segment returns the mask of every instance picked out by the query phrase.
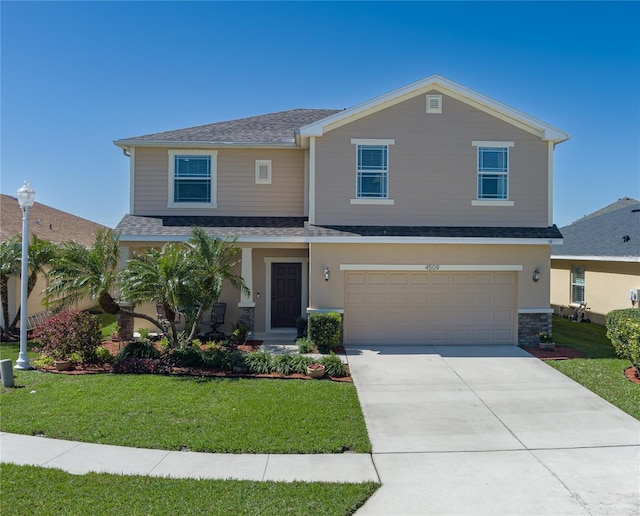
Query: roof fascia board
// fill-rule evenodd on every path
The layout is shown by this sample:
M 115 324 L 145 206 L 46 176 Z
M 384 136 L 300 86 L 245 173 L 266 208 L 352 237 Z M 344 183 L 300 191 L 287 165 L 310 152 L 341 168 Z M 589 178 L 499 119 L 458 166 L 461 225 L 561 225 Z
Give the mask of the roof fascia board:
M 222 142 L 200 141 L 143 140 L 116 140 L 112 143 L 123 149 L 128 149 L 134 147 L 141 147 L 164 148 L 168 147 L 183 148 L 214 148 L 218 149 L 225 148 L 242 148 L 263 149 L 267 148 L 290 149 L 299 149 L 300 147 L 294 142 L 283 143 L 261 142 Z
M 599 261 L 606 262 L 604 261 L 619 262 L 640 263 L 640 256 L 606 256 L 584 255 L 551 255 L 551 260 L 560 260 L 583 261 Z
M 481 245 L 485 244 L 500 245 L 556 245 L 562 243 L 562 239 L 536 238 L 493 238 L 471 237 L 350 237 L 307 237 L 305 241 L 311 243 L 339 243 L 344 244 L 348 243 L 379 244 L 444 244 Z
M 122 233 L 118 239 L 122 242 L 187 242 L 191 237 L 191 235 L 122 235 Z M 236 241 L 238 242 L 247 243 L 251 242 L 256 243 L 268 243 L 272 242 L 277 243 L 305 243 L 306 241 L 305 237 L 300 236 L 300 237 L 256 236 L 239 236 Z
M 537 136 L 544 140 L 549 140 L 559 143 L 570 138 L 569 134 L 561 130 L 463 86 L 436 75 L 434 75 L 352 107 L 321 120 L 305 126 L 300 129 L 300 136 L 322 136 L 325 131 L 329 131 L 363 117 L 392 106 L 415 96 L 434 90 L 438 91 L 509 123 Z

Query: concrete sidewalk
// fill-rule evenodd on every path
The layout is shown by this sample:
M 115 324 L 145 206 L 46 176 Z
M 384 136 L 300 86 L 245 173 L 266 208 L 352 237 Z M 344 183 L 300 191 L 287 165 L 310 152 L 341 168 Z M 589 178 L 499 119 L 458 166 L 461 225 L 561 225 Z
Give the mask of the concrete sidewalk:
M 369 454 L 280 455 L 274 454 L 221 454 L 171 451 L 135 448 L 85 443 L 6 433 L 0 433 L 0 462 L 56 468 L 75 474 L 85 474 L 89 472 L 180 478 L 231 479 L 260 481 L 353 482 L 380 482 Z
M 372 443 L 374 462 L 383 485 L 356 514 L 361 515 L 615 515 L 640 515 L 640 422 L 610 404 L 519 348 L 508 346 L 481 346 L 473 347 L 381 346 L 348 350 L 348 359 Z

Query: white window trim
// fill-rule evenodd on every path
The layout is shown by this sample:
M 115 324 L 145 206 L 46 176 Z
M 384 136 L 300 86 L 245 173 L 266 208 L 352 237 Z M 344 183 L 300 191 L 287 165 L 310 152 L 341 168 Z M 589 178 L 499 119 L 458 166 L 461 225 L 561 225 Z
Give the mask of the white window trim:
M 255 160 L 255 184 L 272 184 L 272 160 Z M 268 177 L 265 179 L 261 178 L 259 173 L 260 167 L 266 165 L 268 168 Z
M 427 94 L 426 97 L 426 113 L 431 114 L 442 114 L 442 95 L 436 94 Z M 430 100 L 437 99 L 438 101 L 438 107 L 434 108 L 430 107 Z
M 212 150 L 190 150 L 168 149 L 168 199 L 167 208 L 179 208 L 183 209 L 196 208 L 217 208 L 217 157 L 218 151 Z M 208 203 L 198 203 L 174 202 L 175 157 L 184 155 L 205 156 L 210 156 L 211 178 L 210 176 L 211 186 L 211 201 Z
M 585 294 L 586 292 L 586 270 L 584 266 L 578 265 L 572 265 L 570 275 L 570 305 L 574 306 L 578 306 L 580 303 L 580 301 L 574 301 L 573 294 L 574 286 L 578 286 L 582 287 L 582 293 L 583 303 L 586 298 Z M 582 269 L 582 284 L 576 283 L 575 280 L 575 273 L 576 269 Z
M 370 145 L 387 146 L 395 144 L 395 139 L 372 139 L 352 138 L 350 143 L 356 145 L 356 171 L 355 184 L 356 198 L 350 200 L 350 204 L 359 204 L 363 205 L 367 204 L 374 205 L 394 205 L 394 200 L 388 198 L 389 190 L 389 153 L 387 148 L 387 169 L 385 170 L 387 187 L 386 197 L 358 197 L 358 172 L 357 168 L 358 160 L 358 146 L 363 145 Z
M 480 158 L 478 150 L 480 147 L 497 148 L 506 148 L 508 149 L 515 146 L 515 142 L 511 141 L 472 141 L 472 146 L 477 147 L 476 154 L 476 199 L 471 202 L 471 206 L 514 206 L 514 202 L 509 200 L 510 194 L 510 163 L 511 159 L 510 154 L 508 151 L 507 172 L 503 173 L 496 173 L 494 174 L 506 176 L 507 184 L 506 199 L 496 199 L 482 198 L 478 197 L 479 193 L 479 188 L 478 184 L 480 173 Z

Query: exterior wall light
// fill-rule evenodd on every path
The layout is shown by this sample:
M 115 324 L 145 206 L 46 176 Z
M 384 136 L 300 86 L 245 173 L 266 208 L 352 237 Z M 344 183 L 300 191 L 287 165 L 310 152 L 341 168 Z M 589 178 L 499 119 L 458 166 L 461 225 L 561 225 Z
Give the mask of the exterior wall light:
M 328 281 L 330 276 L 330 271 L 328 267 L 324 267 L 324 277 L 325 281 Z
M 533 271 L 532 280 L 533 278 L 533 282 L 538 282 L 540 278 L 540 272 L 539 268 L 537 268 Z

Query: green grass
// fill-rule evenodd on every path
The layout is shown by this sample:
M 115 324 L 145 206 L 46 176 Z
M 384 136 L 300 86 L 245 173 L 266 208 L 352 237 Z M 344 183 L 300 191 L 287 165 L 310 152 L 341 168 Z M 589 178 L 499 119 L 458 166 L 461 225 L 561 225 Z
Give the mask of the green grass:
M 117 323 L 116 316 L 101 312 L 96 315 L 100 322 L 102 334 L 102 340 L 109 339 L 111 335 L 117 331 Z
M 548 364 L 634 417 L 640 420 L 640 386 L 631 382 L 624 377 L 623 371 L 631 365 L 629 361 L 618 358 L 609 340 L 606 336 L 606 328 L 595 324 L 576 323 L 566 319 L 553 317 L 553 337 L 557 345 L 569 346 L 580 350 L 585 354 L 585 358 L 559 361 L 547 361 Z
M 380 485 L 373 483 L 351 484 L 323 483 L 293 483 L 174 479 L 114 475 L 93 473 L 77 476 L 58 470 L 8 464 L 2 464 L 1 476 L 2 484 L 0 499 L 3 515 L 74 515 L 119 513 L 128 515 L 221 514 L 248 515 L 351 515 L 373 494 Z
M 0 430 L 15 433 L 106 444 L 158 449 L 234 453 L 335 453 L 345 451 L 370 452 L 371 448 L 354 384 L 323 381 L 168 377 L 153 375 L 60 375 L 35 371 L 15 371 L 15 389 L 6 389 L 0 397 Z

